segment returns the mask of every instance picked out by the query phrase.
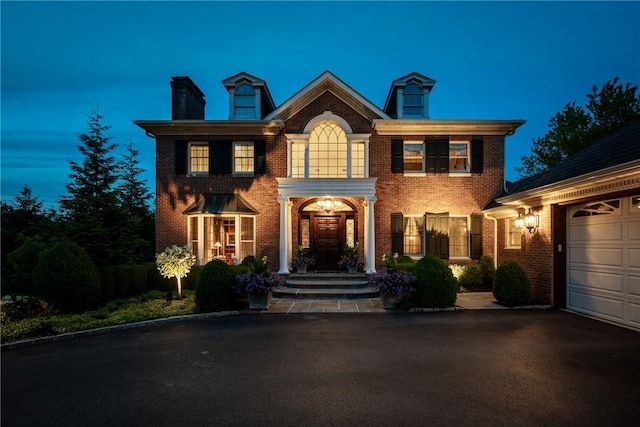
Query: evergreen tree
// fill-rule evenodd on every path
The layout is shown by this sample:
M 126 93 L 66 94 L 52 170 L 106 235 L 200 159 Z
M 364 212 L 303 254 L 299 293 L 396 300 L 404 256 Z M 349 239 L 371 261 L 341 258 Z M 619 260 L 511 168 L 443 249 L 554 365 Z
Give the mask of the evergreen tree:
M 71 180 L 66 187 L 68 194 L 59 199 L 63 215 L 68 225 L 70 237 L 85 250 L 97 265 L 114 265 L 126 261 L 127 244 L 123 227 L 125 216 L 119 202 L 118 189 L 116 185 L 119 178 L 119 165 L 112 154 L 117 146 L 105 133 L 111 127 L 101 124 L 102 116 L 94 110 L 89 116 L 88 132 L 78 135 L 81 142 L 77 147 L 83 158 L 81 164 L 70 159 L 71 172 L 69 176 Z
M 637 87 L 628 83 L 624 85 L 618 84 L 619 80 L 616 76 L 612 81 L 607 81 L 599 91 L 596 85 L 592 87 L 592 92 L 587 94 L 588 102 L 585 109 L 574 102 L 568 104 L 550 120 L 548 134 L 533 140 L 532 155 L 521 157 L 522 166 L 514 168 L 524 177 L 543 172 L 553 167 L 566 158 L 577 153 L 585 148 L 609 135 L 621 127 L 640 118 L 640 96 L 636 95 Z
M 119 189 L 119 199 L 127 217 L 125 232 L 129 241 L 128 262 L 139 262 L 153 260 L 154 252 L 154 239 L 155 235 L 154 224 L 154 217 L 149 205 L 153 196 L 149 193 L 145 180 L 140 177 L 145 170 L 140 167 L 139 154 L 130 140 L 122 157 Z

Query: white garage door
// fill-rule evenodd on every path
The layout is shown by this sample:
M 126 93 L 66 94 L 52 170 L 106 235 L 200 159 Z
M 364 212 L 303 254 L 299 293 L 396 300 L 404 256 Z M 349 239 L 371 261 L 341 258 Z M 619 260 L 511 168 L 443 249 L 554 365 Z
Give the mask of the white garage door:
M 616 199 L 611 199 L 571 207 L 569 211 L 567 241 L 568 245 L 567 262 L 567 307 L 572 310 L 622 324 L 640 330 L 640 196 Z

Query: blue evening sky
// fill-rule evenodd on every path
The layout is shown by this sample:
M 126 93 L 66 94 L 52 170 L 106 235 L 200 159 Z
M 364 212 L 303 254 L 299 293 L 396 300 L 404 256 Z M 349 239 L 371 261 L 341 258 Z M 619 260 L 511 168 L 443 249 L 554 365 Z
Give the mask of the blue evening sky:
M 139 151 L 148 184 L 154 188 L 154 141 L 131 122 L 138 119 L 170 119 L 170 76 L 189 75 L 206 95 L 206 119 L 227 119 L 229 98 L 220 81 L 243 70 L 266 80 L 277 106 L 327 69 L 382 109 L 392 80 L 416 70 L 436 80 L 430 105 L 432 119 L 524 119 L 528 122 L 507 140 L 506 179 L 516 180 L 520 156 L 529 154 L 532 139 L 546 134 L 549 119 L 571 101 L 586 104 L 586 93 L 616 76 L 635 85 L 640 84 L 640 2 L 192 2 L 0 2 L 1 27 L 1 199 L 10 202 L 26 182 L 47 206 L 54 207 L 69 181 L 69 159 L 79 160 L 77 135 L 86 131 L 87 115 L 96 108 L 112 128 L 108 133 L 122 149 L 130 139 Z

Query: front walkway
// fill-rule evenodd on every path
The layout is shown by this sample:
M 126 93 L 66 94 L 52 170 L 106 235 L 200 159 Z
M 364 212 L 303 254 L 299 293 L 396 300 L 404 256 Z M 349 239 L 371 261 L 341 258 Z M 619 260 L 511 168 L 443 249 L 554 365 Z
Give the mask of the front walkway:
M 261 311 L 264 313 L 382 313 L 396 310 L 385 310 L 382 306 L 380 299 L 298 299 L 274 298 L 271 307 L 267 310 Z M 457 293 L 456 309 L 508 309 L 507 307 L 497 304 L 491 292 L 466 292 L 468 293 Z

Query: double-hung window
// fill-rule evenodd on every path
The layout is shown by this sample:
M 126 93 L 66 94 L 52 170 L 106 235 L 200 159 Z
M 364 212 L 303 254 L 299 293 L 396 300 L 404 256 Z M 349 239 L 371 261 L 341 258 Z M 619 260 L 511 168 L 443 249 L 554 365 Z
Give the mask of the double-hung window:
M 470 171 L 469 148 L 469 142 L 465 141 L 449 141 L 449 173 L 465 173 Z
M 248 84 L 242 84 L 235 90 L 234 99 L 234 117 L 238 119 L 252 119 L 256 118 L 256 98 L 255 89 Z
M 410 84 L 406 85 L 403 91 L 403 117 L 411 118 L 412 117 L 418 118 L 424 116 L 423 102 L 424 98 L 423 92 L 421 88 L 415 83 Z
M 507 248 L 514 249 L 521 249 L 522 230 L 517 228 L 516 223 L 516 218 L 512 218 L 507 220 Z
M 209 144 L 206 142 L 190 142 L 188 150 L 189 150 L 189 173 L 194 174 L 199 174 L 208 173 L 209 169 Z
M 254 174 L 254 142 L 233 142 L 233 174 Z
M 404 141 L 403 162 L 403 169 L 405 173 L 425 173 L 425 146 L 423 141 Z

